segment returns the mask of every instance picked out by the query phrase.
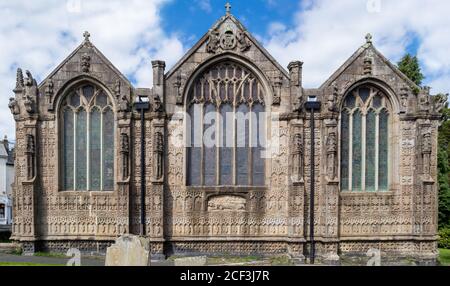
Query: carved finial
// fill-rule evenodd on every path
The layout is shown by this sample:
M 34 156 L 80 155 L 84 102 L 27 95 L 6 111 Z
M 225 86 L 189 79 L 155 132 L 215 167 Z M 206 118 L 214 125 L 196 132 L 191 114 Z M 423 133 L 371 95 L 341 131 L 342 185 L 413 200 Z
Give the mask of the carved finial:
M 231 11 L 231 5 L 228 1 L 225 5 L 226 11 L 226 15 L 230 15 Z
M 91 36 L 89 32 L 87 31 L 86 30 L 83 34 L 84 40 L 85 38 L 85 42 L 89 42 L 90 40 L 90 36 Z
M 21 90 L 24 86 L 24 80 L 23 73 L 21 68 L 19 68 L 17 69 L 16 80 L 16 90 Z
M 372 44 L 372 40 L 373 38 L 371 34 L 369 32 L 365 37 L 367 45 L 368 44 Z

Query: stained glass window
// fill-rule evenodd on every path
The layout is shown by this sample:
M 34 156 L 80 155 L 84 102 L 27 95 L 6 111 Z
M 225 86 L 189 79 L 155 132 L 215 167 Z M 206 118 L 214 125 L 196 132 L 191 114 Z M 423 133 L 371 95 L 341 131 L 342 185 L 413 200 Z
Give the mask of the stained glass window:
M 99 92 L 101 93 L 96 97 L 96 105 L 102 108 L 103 108 L 108 104 L 107 101 L 107 97 L 103 92 Z
M 349 133 L 349 129 L 350 117 L 348 111 L 342 112 L 341 121 L 342 125 L 341 126 L 341 140 L 342 144 L 341 145 L 341 188 L 344 190 L 348 190 L 349 186 Z
M 263 158 L 263 154 L 264 148 L 266 142 L 266 138 L 265 134 L 266 130 L 264 108 L 261 104 L 258 104 L 253 107 L 252 121 L 252 130 L 257 131 L 252 133 L 252 171 L 253 175 L 252 180 L 252 185 L 260 186 L 264 186 L 264 176 L 265 166 Z
M 233 143 L 233 112 L 231 104 L 227 104 L 222 106 L 221 111 L 221 117 L 222 123 L 221 134 L 222 142 L 220 150 L 220 185 L 232 185 L 233 181 L 232 179 L 233 169 L 233 147 L 232 149 Z
M 82 88 L 84 98 L 85 97 L 87 101 L 87 102 L 91 102 L 90 101 L 94 95 L 94 90 L 95 90 L 93 86 L 91 85 L 87 85 Z
M 89 153 L 90 151 L 90 170 L 91 170 L 89 174 L 90 178 L 90 184 L 91 190 L 101 190 L 101 128 L 101 114 L 99 108 L 95 108 L 91 110 L 89 134 L 90 148 Z
M 72 191 L 102 191 L 106 190 L 111 191 L 114 189 L 114 120 L 114 114 L 106 94 L 100 89 L 92 85 L 85 85 L 75 89 L 65 100 L 61 109 L 63 122 L 62 127 L 63 139 L 62 162 L 62 186 L 63 190 Z
M 114 145 L 111 143 L 114 142 L 114 114 L 111 108 L 107 107 L 103 113 L 102 126 L 103 135 L 102 146 L 102 172 L 103 172 L 102 176 L 103 190 L 108 190 L 112 191 L 114 187 Z
M 250 71 L 234 63 L 224 62 L 212 67 L 207 70 L 195 80 L 187 103 L 190 116 L 190 140 L 191 145 L 188 149 L 188 184 L 194 186 L 231 186 L 235 185 L 246 186 L 252 185 L 265 186 L 265 163 L 262 155 L 265 147 L 265 136 L 260 141 L 260 145 L 250 145 L 254 140 L 251 136 L 265 135 L 264 102 L 264 95 L 261 83 Z M 212 121 L 210 114 L 214 115 Z
M 217 135 L 216 122 L 217 122 L 215 108 L 213 104 L 207 104 L 205 108 L 204 132 L 203 136 L 204 144 L 204 184 L 208 186 L 213 186 L 217 184 L 216 179 L 216 151 L 217 147 L 216 143 L 217 141 L 216 133 Z
M 340 159 L 341 189 L 344 191 L 384 191 L 388 190 L 389 178 L 388 174 L 389 166 L 388 154 L 389 150 L 389 115 L 388 111 L 391 107 L 388 99 L 383 92 L 371 86 L 362 86 L 354 89 L 346 96 L 341 116 L 341 152 Z
M 386 110 L 383 109 L 379 115 L 379 170 L 378 181 L 379 179 L 378 185 L 381 190 L 387 190 L 388 186 L 388 152 L 389 132 L 388 127 L 389 115 Z
M 365 162 L 366 166 L 365 167 L 365 183 L 366 191 L 375 191 L 375 152 L 376 120 L 376 116 L 374 110 L 370 110 L 366 116 L 366 141 Z
M 63 127 L 64 125 L 63 151 L 64 153 L 63 157 L 64 163 L 63 177 L 64 175 L 64 189 L 68 190 L 72 190 L 74 187 L 74 114 L 71 108 L 68 107 L 64 109 L 63 121 L 64 121 Z
M 75 150 L 76 154 L 76 163 L 75 167 L 76 177 L 75 184 L 76 182 L 75 190 L 87 190 L 87 113 L 83 108 L 77 112 L 76 117 L 76 127 L 75 138 L 76 146 Z
M 249 119 L 248 109 L 247 105 L 242 104 L 238 107 L 237 114 L 237 148 L 236 150 L 237 154 L 237 185 L 249 185 L 249 166 L 248 162 L 249 156 L 249 122 L 248 117 Z
M 201 163 L 202 154 L 201 156 L 202 136 L 202 128 L 201 123 L 202 109 L 201 105 L 192 105 L 189 112 L 190 116 L 191 132 L 190 141 L 191 147 L 189 150 L 189 166 L 188 170 L 189 178 L 189 183 L 192 185 L 201 185 L 201 172 L 202 168 Z
M 353 138 L 352 145 L 352 190 L 356 191 L 361 190 L 361 184 L 362 154 L 362 117 L 361 113 L 358 109 L 353 115 L 353 121 L 352 140 Z

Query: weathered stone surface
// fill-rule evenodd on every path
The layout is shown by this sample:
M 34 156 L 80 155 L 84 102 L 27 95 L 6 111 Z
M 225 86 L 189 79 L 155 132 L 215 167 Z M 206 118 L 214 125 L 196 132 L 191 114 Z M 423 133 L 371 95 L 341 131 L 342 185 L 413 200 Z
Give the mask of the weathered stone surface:
M 150 266 L 150 255 L 149 240 L 145 238 L 137 236 L 131 235 L 124 235 L 117 239 L 115 244 L 107 248 L 105 266 Z
M 24 80 L 22 72 L 18 72 L 15 96 L 9 104 L 16 121 L 16 176 L 13 187 L 14 211 L 13 239 L 20 242 L 28 253 L 41 248 L 63 250 L 76 246 L 86 251 L 101 251 L 118 236 L 129 233 L 136 234 L 140 232 L 141 133 L 145 138 L 145 234 L 151 241 L 151 253 L 161 257 L 172 254 L 193 255 L 219 253 L 243 255 L 288 253 L 301 261 L 309 244 L 309 213 L 315 212 L 314 231 L 317 255 L 334 263 L 338 254 L 365 255 L 371 248 L 378 248 L 389 255 L 436 258 L 437 206 L 437 137 L 442 102 L 434 100 L 427 89 L 421 89 L 409 80 L 376 49 L 370 37 L 324 84 L 314 89 L 303 89 L 302 84 L 302 62 L 294 61 L 287 72 L 231 14 L 227 14 L 214 24 L 210 32 L 203 38 L 167 73 L 163 61 L 153 61 L 154 88 L 135 88 L 97 49 L 86 34 L 85 40 L 66 60 L 38 86 L 29 72 Z M 189 159 L 186 147 L 172 143 L 186 141 L 189 132 L 183 112 L 194 104 L 231 102 L 228 93 L 245 94 L 233 106 L 263 104 L 268 119 L 267 138 L 274 144 L 266 155 L 263 186 L 188 186 Z M 89 83 L 108 94 L 108 106 L 114 107 L 115 117 L 114 152 L 114 183 L 110 191 L 71 190 L 67 192 L 62 184 L 63 180 L 62 103 L 76 90 Z M 359 87 L 368 87 L 371 91 L 367 102 L 372 102 L 375 97 L 383 98 L 377 104 L 388 110 L 389 166 L 384 170 L 389 176 L 387 190 L 342 191 L 341 145 L 343 112 L 346 98 Z M 151 105 L 143 126 L 129 104 L 136 101 L 136 96 L 149 96 Z M 321 111 L 316 113 L 313 131 L 308 111 L 303 107 L 307 95 L 315 96 L 323 103 Z M 315 171 L 315 203 L 313 211 L 309 206 L 312 167 Z M 358 108 L 352 108 L 351 113 L 361 108 L 364 117 L 371 110 L 360 98 Z M 205 86 L 214 91 L 209 98 L 204 98 Z M 310 144 L 314 144 L 315 154 L 313 159 Z M 227 66 L 240 67 L 227 72 Z M 316 135 L 312 141 L 311 130 Z M 360 135 L 363 142 L 368 137 Z

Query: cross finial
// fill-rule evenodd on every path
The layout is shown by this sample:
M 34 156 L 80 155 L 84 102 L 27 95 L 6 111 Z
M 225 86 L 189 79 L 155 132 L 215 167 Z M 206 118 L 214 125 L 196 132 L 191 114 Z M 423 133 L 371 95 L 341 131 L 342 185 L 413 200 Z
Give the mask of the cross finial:
M 369 33 L 368 33 L 365 38 L 366 39 L 366 43 L 368 44 L 372 44 L 372 35 Z
M 226 10 L 226 14 L 229 15 L 231 11 L 231 5 L 228 1 L 225 5 Z
M 88 31 L 85 31 L 83 34 L 84 37 L 86 42 L 89 42 L 89 39 L 91 35 L 90 34 Z

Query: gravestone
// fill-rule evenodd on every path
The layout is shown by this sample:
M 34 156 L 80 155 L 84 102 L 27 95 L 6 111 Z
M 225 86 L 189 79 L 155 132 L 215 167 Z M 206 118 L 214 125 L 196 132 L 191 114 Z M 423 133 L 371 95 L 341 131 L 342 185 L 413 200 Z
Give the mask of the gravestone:
M 116 240 L 115 244 L 107 248 L 105 266 L 150 266 L 150 255 L 149 240 L 145 238 L 137 236 L 131 235 L 124 235 Z

